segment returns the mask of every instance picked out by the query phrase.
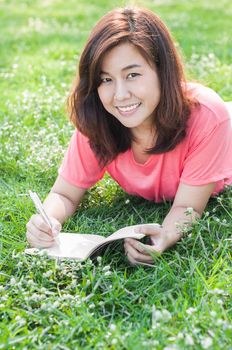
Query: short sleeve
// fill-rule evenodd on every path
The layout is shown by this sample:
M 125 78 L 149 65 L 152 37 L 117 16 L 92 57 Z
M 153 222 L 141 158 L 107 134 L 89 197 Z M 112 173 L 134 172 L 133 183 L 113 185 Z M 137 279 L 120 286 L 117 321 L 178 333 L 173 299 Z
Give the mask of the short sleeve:
M 188 152 L 184 162 L 183 170 L 180 181 L 190 185 L 203 185 L 214 182 L 226 181 L 228 179 L 232 177 L 232 132 L 230 116 L 226 108 L 221 105 L 220 107 L 216 106 L 215 110 L 211 110 L 203 106 L 200 115 L 196 120 L 190 131 Z
M 88 139 L 78 131 L 76 130 L 73 135 L 70 142 L 61 165 L 58 172 L 66 181 L 78 187 L 85 188 L 89 188 L 98 182 L 103 176 L 106 170 L 100 167 L 95 155 L 94 154 L 89 145 Z

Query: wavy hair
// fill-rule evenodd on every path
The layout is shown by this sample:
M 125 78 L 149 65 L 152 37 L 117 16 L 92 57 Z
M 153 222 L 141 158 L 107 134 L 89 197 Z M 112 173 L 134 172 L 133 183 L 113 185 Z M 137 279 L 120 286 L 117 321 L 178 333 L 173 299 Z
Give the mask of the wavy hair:
M 149 10 L 140 8 L 120 8 L 112 11 L 103 16 L 93 29 L 88 39 L 80 58 L 78 74 L 72 91 L 68 99 L 68 106 L 71 120 L 81 133 L 87 136 L 91 147 L 98 159 L 100 164 L 105 165 L 114 159 L 119 153 L 124 152 L 130 148 L 133 138 L 131 131 L 105 110 L 98 95 L 98 88 L 101 82 L 100 76 L 102 60 L 107 52 L 119 44 L 127 42 L 134 45 L 149 64 L 155 64 L 160 84 L 160 100 L 154 112 L 154 125 L 158 135 L 153 147 L 147 150 L 147 154 L 157 154 L 169 151 L 182 141 L 186 134 L 186 125 L 192 103 L 193 103 L 187 94 L 183 66 L 173 40 L 166 26 L 158 16 Z

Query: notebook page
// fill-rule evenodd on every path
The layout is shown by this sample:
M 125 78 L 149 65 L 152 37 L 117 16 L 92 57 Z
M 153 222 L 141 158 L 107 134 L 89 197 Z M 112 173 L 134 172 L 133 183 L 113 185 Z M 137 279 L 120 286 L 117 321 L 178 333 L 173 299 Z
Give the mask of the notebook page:
M 59 245 L 55 243 L 54 245 L 48 248 L 44 248 L 39 250 L 39 251 L 43 252 L 47 252 L 49 256 L 53 257 L 66 258 L 74 258 L 79 260 L 83 260 L 87 258 L 92 250 L 94 250 L 96 246 L 100 244 L 105 241 L 105 238 L 98 235 L 89 234 L 61 233 L 60 232 L 59 237 L 60 244 Z M 24 251 L 28 254 L 38 254 L 38 250 L 39 249 L 33 248 L 29 248 Z

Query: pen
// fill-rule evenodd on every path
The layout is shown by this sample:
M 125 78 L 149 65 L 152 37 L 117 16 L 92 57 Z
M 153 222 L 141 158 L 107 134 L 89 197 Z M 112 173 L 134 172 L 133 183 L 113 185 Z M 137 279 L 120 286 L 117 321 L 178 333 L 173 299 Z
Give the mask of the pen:
M 37 211 L 42 217 L 44 221 L 48 224 L 52 231 L 53 227 L 53 226 L 50 219 L 49 218 L 47 214 L 39 197 L 36 192 L 31 192 L 33 191 L 29 190 L 29 194 L 34 204 Z M 59 243 L 59 241 L 58 237 L 54 237 L 55 240 L 58 245 Z

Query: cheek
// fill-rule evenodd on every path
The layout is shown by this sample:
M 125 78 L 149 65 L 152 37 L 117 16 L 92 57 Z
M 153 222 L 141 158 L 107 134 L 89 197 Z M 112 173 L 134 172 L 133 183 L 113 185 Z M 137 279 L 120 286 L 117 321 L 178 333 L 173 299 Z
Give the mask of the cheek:
M 111 94 L 108 88 L 107 90 L 103 87 L 99 87 L 98 90 L 98 94 L 101 101 L 104 106 L 110 103 L 111 99 Z
M 152 108 L 156 107 L 160 100 L 160 90 L 159 86 L 155 86 L 153 85 L 149 86 L 151 87 L 147 86 L 146 95 L 146 100 L 148 105 Z
M 160 89 L 160 85 L 159 80 L 157 74 L 152 71 L 151 70 L 150 75 L 147 79 L 146 84 L 146 95 L 148 99 L 151 103 L 153 100 L 155 104 L 156 103 L 160 100 L 160 93 L 161 93 Z

